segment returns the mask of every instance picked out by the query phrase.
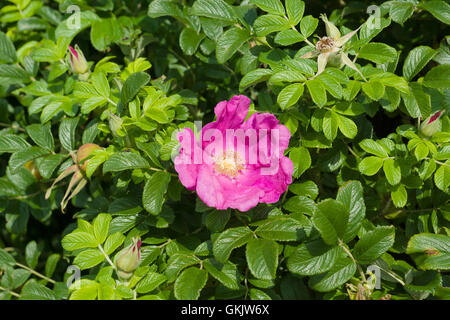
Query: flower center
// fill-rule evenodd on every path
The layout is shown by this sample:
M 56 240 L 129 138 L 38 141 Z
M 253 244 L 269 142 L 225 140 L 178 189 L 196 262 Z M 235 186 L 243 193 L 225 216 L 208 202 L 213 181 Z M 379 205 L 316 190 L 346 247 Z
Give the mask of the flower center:
M 316 44 L 316 49 L 322 53 L 325 53 L 331 51 L 334 47 L 335 49 L 336 44 L 334 39 L 330 37 L 322 37 Z
M 244 163 L 238 155 L 237 152 L 229 152 L 229 151 L 215 158 L 215 166 L 214 168 L 217 173 L 225 175 L 232 178 L 236 177 L 238 175 L 239 171 L 245 169 Z

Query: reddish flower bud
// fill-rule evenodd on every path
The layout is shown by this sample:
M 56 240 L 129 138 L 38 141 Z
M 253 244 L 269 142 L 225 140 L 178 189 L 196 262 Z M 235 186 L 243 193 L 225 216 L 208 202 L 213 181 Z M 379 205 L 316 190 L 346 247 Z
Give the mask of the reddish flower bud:
M 73 47 L 69 46 L 69 52 L 71 65 L 73 72 L 78 74 L 82 74 L 86 73 L 89 69 L 89 66 L 82 52 L 76 44 L 75 46 L 75 50 Z
M 423 135 L 430 137 L 440 130 L 440 122 L 439 118 L 441 117 L 444 112 L 445 111 L 438 111 L 438 112 L 433 115 L 432 115 L 426 119 L 425 120 L 421 125 L 420 130 Z

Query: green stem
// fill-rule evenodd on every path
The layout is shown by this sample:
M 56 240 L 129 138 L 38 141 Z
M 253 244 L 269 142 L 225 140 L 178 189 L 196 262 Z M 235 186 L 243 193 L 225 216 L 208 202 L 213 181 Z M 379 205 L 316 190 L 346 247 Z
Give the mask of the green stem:
M 21 268 L 22 268 L 39 277 L 53 284 L 54 284 L 57 282 L 52 279 L 47 277 L 32 269 L 20 263 L 16 262 L 16 265 Z
M 117 107 L 117 103 L 116 103 L 109 98 L 107 98 L 107 101 L 116 107 Z
M 116 266 L 114 264 L 111 260 L 110 258 L 105 252 L 101 245 L 99 243 L 98 248 L 100 251 L 105 257 L 108 262 L 112 267 L 115 271 L 116 270 Z
M 343 240 L 339 240 L 339 244 L 346 254 L 350 257 L 353 262 L 357 267 L 363 281 L 365 284 L 367 281 L 367 280 L 361 266 L 360 265 L 353 256 L 350 251 L 342 241 Z
M 20 298 L 20 295 L 15 292 L 9 290 L 0 286 L 0 290 L 6 291 L 7 292 L 13 296 Z

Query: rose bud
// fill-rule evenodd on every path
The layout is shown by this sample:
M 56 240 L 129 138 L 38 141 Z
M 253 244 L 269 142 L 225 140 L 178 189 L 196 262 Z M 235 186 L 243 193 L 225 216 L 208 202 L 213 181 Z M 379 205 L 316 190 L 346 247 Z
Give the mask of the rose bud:
M 432 115 L 426 119 L 425 120 L 421 125 L 420 128 L 421 133 L 426 136 L 429 137 L 433 136 L 434 134 L 440 130 L 440 126 L 441 126 L 439 118 L 441 117 L 444 112 L 445 111 L 438 111 L 438 112 L 433 115 Z
M 137 237 L 132 239 L 132 244 L 125 248 L 120 251 L 115 257 L 114 262 L 117 268 L 117 272 L 120 278 L 127 280 L 131 277 L 133 273 L 138 267 L 140 263 L 141 256 L 140 251 L 141 241 L 139 237 Z
M 75 45 L 75 49 L 71 46 L 69 46 L 69 50 L 71 66 L 74 73 L 78 74 L 82 74 L 86 73 L 89 69 L 89 66 L 83 54 L 83 53 L 78 46 L 79 45 Z

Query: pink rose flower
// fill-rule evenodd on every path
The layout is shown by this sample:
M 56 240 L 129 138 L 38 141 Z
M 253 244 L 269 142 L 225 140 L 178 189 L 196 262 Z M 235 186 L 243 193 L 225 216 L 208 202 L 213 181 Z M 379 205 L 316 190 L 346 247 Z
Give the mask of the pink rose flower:
M 191 129 L 186 128 L 176 136 L 180 142 L 180 151 L 174 161 L 181 182 L 188 190 L 195 190 L 202 201 L 209 206 L 221 210 L 232 208 L 242 211 L 247 211 L 261 202 L 268 203 L 276 203 L 292 181 L 293 164 L 289 158 L 284 156 L 284 152 L 289 143 L 290 133 L 286 126 L 281 125 L 274 115 L 269 113 L 254 113 L 244 122 L 249 110 L 250 99 L 244 96 L 234 96 L 230 101 L 222 101 L 215 106 L 216 121 L 208 124 L 201 130 L 198 141 Z

